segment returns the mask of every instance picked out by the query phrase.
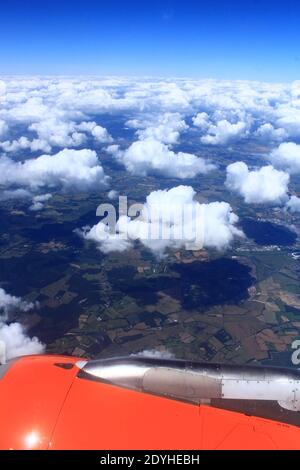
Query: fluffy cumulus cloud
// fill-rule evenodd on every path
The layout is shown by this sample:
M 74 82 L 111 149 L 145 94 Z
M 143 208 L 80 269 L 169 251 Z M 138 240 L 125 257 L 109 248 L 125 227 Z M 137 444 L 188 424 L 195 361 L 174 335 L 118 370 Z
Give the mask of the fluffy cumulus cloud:
M 34 196 L 32 200 L 32 204 L 29 208 L 29 210 L 34 211 L 34 212 L 42 210 L 44 208 L 44 204 L 52 198 L 52 195 L 49 193 L 45 194 L 39 195 Z
M 300 212 L 300 198 L 296 196 L 293 195 L 286 204 L 286 209 L 292 213 L 296 213 Z
M 184 121 L 179 113 L 164 113 L 163 115 L 159 115 L 149 120 L 135 120 L 131 123 L 131 127 L 139 128 L 136 133 L 140 140 L 156 140 L 168 144 L 173 144 L 177 143 L 182 132 L 188 129 L 188 125 Z M 130 126 L 130 121 L 128 123 Z
M 300 101 L 298 97 L 298 100 L 292 99 L 290 103 L 282 105 L 280 105 L 277 113 L 277 117 L 276 123 L 278 127 L 284 129 L 289 138 L 300 138 L 300 105 L 299 107 Z
M 149 194 L 145 204 L 137 211 L 141 214 L 137 217 L 121 215 L 116 225 L 115 230 L 101 222 L 91 228 L 86 226 L 80 233 L 85 239 L 94 241 L 102 252 L 107 253 L 114 251 L 123 251 L 133 246 L 134 241 L 138 240 L 145 246 L 159 256 L 163 255 L 168 248 L 173 249 L 185 248 L 192 249 L 211 248 L 221 250 L 228 248 L 236 237 L 242 237 L 243 233 L 236 227 L 239 218 L 233 213 L 229 204 L 224 202 L 215 202 L 207 204 L 200 204 L 195 198 L 196 194 L 191 186 L 179 186 L 168 190 L 155 191 Z
M 289 173 L 292 174 L 300 173 L 300 145 L 292 142 L 288 142 L 281 144 L 275 149 L 270 153 L 269 159 L 275 167 L 283 169 Z
M 119 232 L 117 225 L 117 232 L 113 234 L 110 230 L 108 226 L 101 222 L 91 227 L 87 226 L 80 230 L 74 231 L 85 239 L 96 243 L 100 251 L 106 254 L 112 252 L 122 252 L 132 247 L 131 240 L 125 239 L 126 235 Z
M 97 143 L 109 143 L 113 141 L 112 137 L 111 137 L 106 128 L 96 124 L 95 122 L 83 122 L 76 126 L 76 130 L 82 131 L 88 133 L 94 138 Z
M 30 338 L 26 333 L 23 326 L 20 323 L 16 322 L 8 324 L 4 323 L 0 320 L 0 342 L 5 345 L 5 355 L 8 360 L 17 357 L 25 355 L 40 354 L 44 352 L 44 347 L 36 337 Z
M 99 161 L 96 152 L 88 149 L 77 150 L 69 149 L 65 149 L 54 155 L 43 155 L 39 157 L 19 162 L 5 156 L 0 157 L 0 184 L 8 189 L 14 186 L 35 190 L 45 187 L 60 187 L 65 190 L 70 190 L 74 189 L 81 190 L 104 187 L 107 182 L 107 178 Z
M 226 144 L 231 141 L 245 136 L 246 134 L 247 127 L 246 123 L 241 121 L 236 123 L 232 123 L 226 120 L 220 120 L 217 124 L 213 124 L 209 126 L 207 130 L 207 134 L 201 138 L 202 143 L 207 144 L 215 145 L 222 144 Z
M 282 141 L 288 137 L 287 133 L 283 128 L 279 128 L 275 129 L 273 125 L 269 123 L 265 123 L 260 126 L 257 130 L 255 134 L 258 137 L 262 139 L 262 141 Z
M 24 301 L 20 298 L 6 293 L 4 289 L 0 288 L 0 312 L 6 316 L 12 311 L 16 309 L 21 310 L 19 311 L 27 312 L 35 307 L 35 304 Z
M 280 171 L 269 165 L 256 170 L 249 170 L 248 166 L 243 162 L 236 162 L 227 166 L 226 186 L 231 190 L 237 193 L 243 197 L 246 203 L 250 203 L 259 204 L 263 203 L 274 204 L 283 204 L 288 198 L 287 194 L 288 190 L 289 176 L 286 172 Z
M 35 139 L 31 140 L 26 137 L 22 136 L 20 138 L 10 141 L 6 141 L 0 142 L 0 148 L 3 152 L 8 153 L 16 153 L 20 151 L 28 150 L 28 149 L 32 152 L 44 151 L 47 152 L 51 151 L 51 146 L 45 140 Z
M 37 135 L 40 142 L 44 142 L 45 147 L 48 146 L 50 150 L 53 147 L 77 147 L 84 144 L 85 140 L 85 135 L 77 131 L 76 125 L 71 121 L 67 122 L 54 118 L 49 119 L 40 121 L 29 126 L 29 130 L 36 132 Z
M 120 150 L 117 146 L 108 147 L 108 151 L 116 157 L 125 167 L 130 174 L 145 176 L 151 174 L 161 175 L 166 177 L 185 178 L 192 178 L 201 173 L 207 173 L 216 168 L 213 164 L 206 160 L 193 154 L 182 152 L 175 153 L 169 146 L 157 140 L 150 139 L 136 141 L 124 151 Z
M 9 323 L 9 316 L 17 310 L 24 312 L 28 312 L 36 307 L 36 304 L 26 302 L 19 298 L 11 295 L 5 292 L 4 289 L 0 288 L 0 337 L 2 361 L 4 354 L 8 360 L 9 359 L 19 356 L 33 354 L 39 354 L 44 351 L 44 347 L 36 337 L 30 338 L 21 324 L 17 322 Z
M 209 117 L 207 113 L 206 112 L 202 112 L 200 113 L 199 113 L 195 116 L 192 118 L 193 124 L 196 127 L 198 127 L 202 129 L 207 129 L 209 126 Z

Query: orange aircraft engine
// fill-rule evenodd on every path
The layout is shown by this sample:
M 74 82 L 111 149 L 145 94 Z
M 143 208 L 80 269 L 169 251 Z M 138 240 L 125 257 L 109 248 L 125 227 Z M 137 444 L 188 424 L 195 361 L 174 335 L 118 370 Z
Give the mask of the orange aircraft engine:
M 72 357 L 43 355 L 18 358 L 0 366 L 0 414 L 1 418 L 0 449 L 80 449 L 115 450 L 150 449 L 154 450 L 249 449 L 300 449 L 300 430 L 297 426 L 300 403 L 300 374 L 297 370 L 280 368 L 228 366 L 135 357 L 90 361 Z

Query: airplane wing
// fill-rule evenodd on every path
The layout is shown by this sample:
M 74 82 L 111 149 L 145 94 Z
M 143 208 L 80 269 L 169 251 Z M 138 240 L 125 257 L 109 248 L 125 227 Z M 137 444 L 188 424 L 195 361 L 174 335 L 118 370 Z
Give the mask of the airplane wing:
M 299 419 L 300 374 L 296 370 L 276 368 L 229 366 L 133 357 L 95 361 L 84 361 L 80 358 L 44 355 L 18 358 L 0 366 L 0 449 L 97 449 L 114 450 L 149 449 L 153 450 L 248 449 L 300 449 L 300 428 L 295 425 Z

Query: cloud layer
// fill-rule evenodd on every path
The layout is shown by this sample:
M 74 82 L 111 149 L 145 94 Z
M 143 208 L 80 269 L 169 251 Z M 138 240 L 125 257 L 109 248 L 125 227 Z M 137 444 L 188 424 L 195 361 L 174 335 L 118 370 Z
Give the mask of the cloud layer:
M 281 84 L 238 81 L 171 79 L 167 80 L 153 79 L 136 80 L 128 78 L 112 77 L 95 79 L 85 78 L 18 78 L 10 77 L 1 81 L 0 139 L 12 143 L 10 130 L 17 125 L 22 126 L 26 132 L 33 136 L 28 140 L 41 148 L 47 146 L 76 147 L 89 136 L 95 137 L 100 143 L 110 139 L 108 133 L 101 129 L 101 125 L 95 123 L 94 116 L 109 113 L 126 113 L 132 116 L 130 121 L 135 122 L 139 138 L 152 138 L 171 145 L 178 141 L 178 133 L 186 130 L 185 116 L 194 116 L 193 124 L 198 127 L 204 142 L 216 145 L 221 145 L 238 140 L 246 135 L 258 136 L 262 134 L 267 138 L 279 140 L 296 139 L 300 137 L 300 88 L 299 81 L 288 84 Z
M 225 146 L 249 138 L 272 145 L 276 144 L 280 146 L 269 155 L 273 166 L 291 173 L 298 172 L 300 167 L 297 141 L 300 137 L 300 81 L 289 84 L 276 84 L 240 81 L 173 79 L 149 79 L 139 80 L 123 77 L 91 78 L 36 77 L 22 78 L 9 77 L 0 81 L 1 98 L 0 121 L 0 154 L 13 156 L 19 152 L 35 152 L 38 159 L 52 153 L 57 156 L 59 148 L 68 153 L 71 149 L 93 151 L 88 148 L 116 143 L 106 128 L 101 125 L 102 116 L 109 114 L 124 117 L 124 128 L 129 127 L 135 130 L 135 139 L 127 148 L 114 146 L 109 149 L 124 165 L 129 172 L 136 175 L 152 174 L 183 179 L 213 170 L 212 163 L 184 149 L 175 149 L 183 136 L 191 135 L 204 145 Z M 73 185 L 88 188 L 90 179 L 94 182 L 90 171 L 82 184 L 67 171 L 64 179 L 63 170 L 60 175 L 53 176 L 57 184 L 69 189 Z M 44 158 L 38 162 L 44 165 L 48 173 L 48 161 Z M 2 160 L 2 164 L 9 166 L 10 161 Z M 78 175 L 85 173 L 80 166 Z M 61 167 L 65 156 L 61 154 Z M 17 171 L 18 180 L 18 167 L 10 166 Z M 43 175 L 42 180 L 48 179 Z

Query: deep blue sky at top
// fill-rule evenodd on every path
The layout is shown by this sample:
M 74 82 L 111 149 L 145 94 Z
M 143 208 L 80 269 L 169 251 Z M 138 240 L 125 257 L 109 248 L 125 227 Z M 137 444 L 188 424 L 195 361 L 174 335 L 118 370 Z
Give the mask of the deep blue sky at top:
M 107 0 L 71 0 L 2 0 L 0 10 L 0 74 L 112 74 L 166 76 L 187 76 L 204 78 L 251 79 L 274 81 L 288 81 L 300 78 L 300 0 L 239 0 L 193 0 Z

